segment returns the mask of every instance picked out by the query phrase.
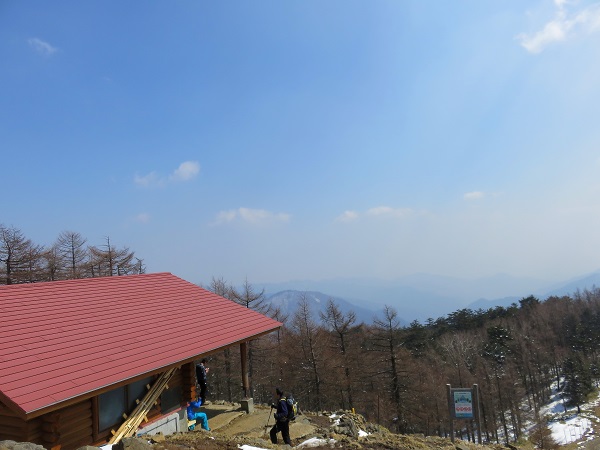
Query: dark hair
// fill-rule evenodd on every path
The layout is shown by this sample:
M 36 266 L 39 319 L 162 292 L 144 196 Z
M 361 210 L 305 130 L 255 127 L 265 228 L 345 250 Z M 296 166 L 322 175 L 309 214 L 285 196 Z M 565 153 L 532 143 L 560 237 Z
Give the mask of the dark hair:
M 202 365 L 203 364 L 207 362 L 206 358 L 205 358 L 201 360 Z
M 278 387 L 276 389 L 276 393 L 280 396 L 284 395 L 283 394 L 283 391 Z

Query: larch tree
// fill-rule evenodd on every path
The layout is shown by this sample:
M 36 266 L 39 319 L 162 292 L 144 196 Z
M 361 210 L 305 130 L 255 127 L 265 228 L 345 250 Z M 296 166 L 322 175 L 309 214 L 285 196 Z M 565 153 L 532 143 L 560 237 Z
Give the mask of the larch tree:
M 379 352 L 383 355 L 383 365 L 378 367 L 378 373 L 386 376 L 389 382 L 389 390 L 396 414 L 396 419 L 394 422 L 398 431 L 405 432 L 407 425 L 407 420 L 404 413 L 402 396 L 407 390 L 406 384 L 402 382 L 400 363 L 398 356 L 398 352 L 403 343 L 400 337 L 401 328 L 397 311 L 389 305 L 385 305 L 383 313 L 383 319 L 376 319 L 373 324 L 372 338 L 372 350 Z
M 473 359 L 477 349 L 476 342 L 472 333 L 462 332 L 446 333 L 438 339 L 438 343 L 443 359 L 456 370 L 455 384 L 459 386 L 466 386 L 465 382 L 467 381 L 465 375 L 473 365 Z
M 126 247 L 119 249 L 112 245 L 109 237 L 106 237 L 106 243 L 100 247 L 92 246 L 88 247 L 89 254 L 88 269 L 92 277 L 129 275 L 128 274 L 140 273 L 141 266 L 140 259 L 136 261 L 135 254 Z
M 322 331 L 314 319 L 311 311 L 310 304 L 305 293 L 303 293 L 298 305 L 298 308 L 294 314 L 291 323 L 293 334 L 292 341 L 294 345 L 294 352 L 291 356 L 295 359 L 294 367 L 298 367 L 301 380 L 297 380 L 304 386 L 304 393 L 306 396 L 305 404 L 322 411 L 323 400 L 321 368 L 323 363 L 321 339 L 319 337 Z
M 13 227 L 6 227 L 0 223 L 0 274 L 2 274 L 1 284 L 11 284 L 41 281 L 43 274 L 43 246 L 33 244 L 31 240 L 26 238 L 20 229 Z
M 506 417 L 506 412 L 510 410 L 510 391 L 506 390 L 508 384 L 503 381 L 509 378 L 508 365 L 508 359 L 512 351 L 511 346 L 512 337 L 508 328 L 498 325 L 487 328 L 487 342 L 484 343 L 483 350 L 483 357 L 490 362 L 495 386 L 498 405 L 497 410 L 503 429 L 506 442 L 508 444 L 510 435 L 508 429 L 508 423 Z
M 73 231 L 62 231 L 59 235 L 54 245 L 62 261 L 62 265 L 64 269 L 66 278 L 74 279 L 83 277 L 85 272 L 85 264 L 88 257 L 88 253 L 85 245 L 87 241 L 81 234 Z
M 352 360 L 349 354 L 348 342 L 350 334 L 353 330 L 353 326 L 356 321 L 356 315 L 353 311 L 349 311 L 345 314 L 341 311 L 339 306 L 330 298 L 327 303 L 325 312 L 319 312 L 321 320 L 334 335 L 336 340 L 335 349 L 340 361 L 335 368 L 344 370 L 342 378 L 344 381 L 341 388 L 341 405 L 343 409 L 350 409 L 354 408 L 352 382 L 352 372 L 350 368 L 352 364 Z M 347 398 L 347 402 L 345 401 L 344 392 Z
M 245 307 L 266 315 L 270 310 L 270 306 L 266 300 L 264 293 L 264 289 L 256 291 L 246 278 L 244 283 L 240 290 L 232 289 L 231 294 L 233 301 Z M 247 343 L 247 352 L 249 387 L 249 394 L 251 398 L 253 396 L 256 372 L 256 366 L 260 359 L 264 358 L 264 352 L 261 348 L 258 340 L 252 340 Z
M 61 275 L 63 271 L 62 261 L 58 250 L 55 245 L 47 249 L 43 254 L 43 258 L 45 261 L 45 281 L 56 281 L 61 279 Z
M 211 362 L 211 373 L 212 377 L 215 381 L 212 387 L 214 393 L 222 395 L 226 401 L 232 402 L 237 394 L 234 390 L 235 386 L 239 385 L 234 379 L 232 358 L 234 353 L 231 348 L 227 348 L 221 352 L 214 355 Z M 209 285 L 206 289 L 218 295 L 233 301 L 233 287 L 229 284 L 221 277 L 217 278 L 213 277 Z

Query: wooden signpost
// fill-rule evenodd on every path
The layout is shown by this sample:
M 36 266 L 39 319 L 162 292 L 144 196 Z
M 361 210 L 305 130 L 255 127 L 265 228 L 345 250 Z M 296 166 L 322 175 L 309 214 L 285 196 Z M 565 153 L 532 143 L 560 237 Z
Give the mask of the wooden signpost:
M 478 439 L 478 443 L 482 444 L 481 432 L 480 411 L 479 400 L 478 385 L 474 384 L 472 388 L 452 388 L 450 384 L 447 384 L 447 394 L 450 420 L 451 436 L 451 441 L 454 442 L 454 436 L 455 432 L 454 425 L 454 421 L 458 419 L 463 420 L 475 420 L 477 428 Z

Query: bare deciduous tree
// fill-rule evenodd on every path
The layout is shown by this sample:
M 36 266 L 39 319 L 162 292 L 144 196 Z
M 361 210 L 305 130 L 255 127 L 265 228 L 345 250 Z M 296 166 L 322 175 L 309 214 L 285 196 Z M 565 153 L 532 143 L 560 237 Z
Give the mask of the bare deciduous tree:
M 31 240 L 26 238 L 20 230 L 14 227 L 6 227 L 0 223 L 0 262 L 2 265 L 0 269 L 2 276 L 2 284 L 10 284 L 39 281 L 42 277 L 43 267 L 43 247 L 38 245 L 33 244 Z
M 85 247 L 87 240 L 80 235 L 82 234 L 71 231 L 62 231 L 58 237 L 54 245 L 59 255 L 62 260 L 66 278 L 74 279 L 82 277 L 84 275 L 85 267 L 85 263 L 88 257 L 87 249 Z
M 348 350 L 348 337 L 351 332 L 356 319 L 356 315 L 352 310 L 344 314 L 339 307 L 332 299 L 329 299 L 327 304 L 325 313 L 321 312 L 319 314 L 322 321 L 334 334 L 337 339 L 336 349 L 338 350 L 341 361 L 337 366 L 343 369 L 344 389 L 347 396 L 348 404 L 348 410 L 354 407 L 353 401 L 352 382 L 352 375 L 350 367 L 352 363 L 349 357 Z M 342 394 L 342 408 L 346 409 L 346 405 Z
M 104 245 L 100 247 L 92 246 L 88 247 L 89 254 L 88 269 L 92 277 L 115 276 L 126 275 L 139 272 L 141 265 L 141 260 L 134 261 L 135 257 L 134 252 L 130 251 L 128 247 L 118 249 L 110 243 L 110 239 L 108 236 Z
M 375 319 L 372 334 L 373 350 L 384 353 L 384 361 L 388 367 L 379 367 L 380 373 L 387 374 L 390 383 L 391 399 L 395 407 L 397 415 L 396 420 L 396 426 L 399 432 L 405 430 L 407 421 L 402 406 L 402 394 L 407 391 L 407 386 L 401 380 L 401 372 L 397 355 L 402 343 L 400 336 L 401 327 L 397 312 L 394 308 L 387 305 L 384 308 L 384 315 L 383 319 Z
M 466 385 L 464 382 L 464 370 L 473 367 L 473 359 L 476 354 L 477 348 L 475 340 L 472 334 L 461 332 L 456 333 L 448 333 L 441 336 L 438 340 L 442 355 L 451 366 L 456 369 L 458 386 Z
M 298 359 L 294 363 L 294 367 L 298 367 L 305 386 L 304 392 L 307 397 L 307 403 L 312 407 L 321 410 L 323 405 L 321 368 L 323 363 L 322 356 L 322 346 L 320 343 L 319 335 L 321 331 L 316 322 L 314 321 L 308 300 L 304 292 L 299 302 L 298 308 L 293 317 L 291 325 L 293 331 L 294 357 Z

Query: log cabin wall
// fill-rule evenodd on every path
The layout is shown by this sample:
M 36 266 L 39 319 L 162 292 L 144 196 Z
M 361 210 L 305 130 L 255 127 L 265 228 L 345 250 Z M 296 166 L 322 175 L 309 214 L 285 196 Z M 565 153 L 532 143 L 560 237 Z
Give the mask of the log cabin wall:
M 27 421 L 27 434 L 28 438 L 25 440 L 28 442 L 32 442 L 40 445 L 44 445 L 43 442 L 43 433 L 44 435 L 43 426 L 43 417 L 38 417 L 31 420 Z
M 182 366 L 180 371 L 181 380 L 181 384 L 183 388 L 183 394 L 182 405 L 186 403 L 191 399 L 194 399 L 198 397 L 199 393 L 196 388 L 196 380 L 195 367 L 196 367 L 194 363 L 189 363 Z
M 42 416 L 42 422 L 43 438 L 41 444 L 48 449 L 59 448 L 62 450 L 73 450 L 86 445 L 90 445 L 94 442 L 93 435 L 94 431 L 93 420 L 93 411 L 92 400 L 88 399 L 79 403 L 69 406 L 57 411 Z
M 92 432 L 93 434 L 93 419 L 92 400 L 87 400 L 67 408 L 61 410 L 60 433 L 61 437 L 60 441 L 62 450 L 67 450 L 76 449 L 85 445 L 91 445 L 93 442 Z
M 27 435 L 27 424 L 24 420 L 20 418 L 0 402 L 0 440 L 11 440 L 19 442 L 24 440 Z
M 104 445 L 112 435 L 110 431 L 98 432 L 98 396 L 75 404 L 30 420 L 26 422 L 6 407 L 0 403 L 0 440 L 13 440 L 17 442 L 30 442 L 41 445 L 48 449 L 73 450 L 86 445 Z M 197 396 L 195 378 L 195 364 L 191 363 L 182 366 L 180 370 L 176 371 L 168 385 L 170 393 L 164 392 L 147 416 L 148 422 L 157 419 L 168 411 L 185 406 L 188 400 Z M 119 426 L 114 426 L 115 431 Z

